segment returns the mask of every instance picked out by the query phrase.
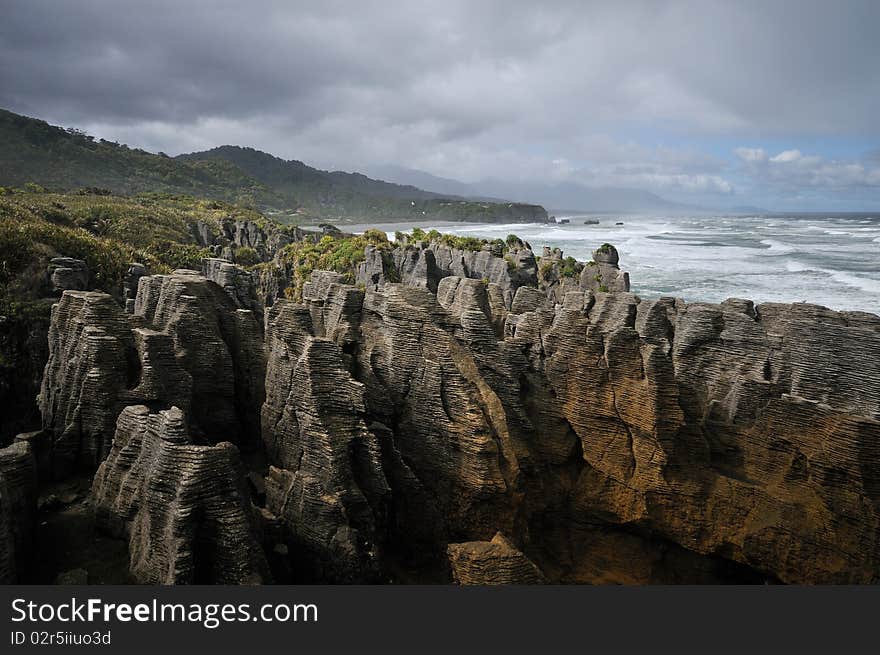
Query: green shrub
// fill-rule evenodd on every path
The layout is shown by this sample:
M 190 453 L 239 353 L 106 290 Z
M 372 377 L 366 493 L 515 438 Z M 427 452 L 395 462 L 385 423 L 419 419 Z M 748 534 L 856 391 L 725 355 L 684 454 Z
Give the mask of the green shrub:
M 257 251 L 250 247 L 246 246 L 243 246 L 235 249 L 233 258 L 235 263 L 247 267 L 251 267 L 260 263 L 261 259 Z
M 578 275 L 582 269 L 582 266 L 573 257 L 569 256 L 563 260 L 559 273 L 561 277 L 567 277 L 572 278 Z

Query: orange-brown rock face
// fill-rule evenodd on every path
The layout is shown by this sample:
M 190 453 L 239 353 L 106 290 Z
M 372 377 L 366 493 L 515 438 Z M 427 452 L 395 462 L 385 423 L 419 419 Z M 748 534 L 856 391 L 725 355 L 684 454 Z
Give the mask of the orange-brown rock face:
M 136 508 L 122 480 L 130 460 L 143 460 L 143 471 L 182 452 L 193 475 L 164 476 L 173 487 L 197 484 L 218 491 L 209 508 L 231 508 L 237 517 L 249 516 L 248 503 L 235 500 L 234 448 L 209 445 L 228 440 L 251 452 L 251 497 L 261 506 L 262 550 L 245 539 L 229 545 L 229 564 L 205 578 L 250 581 L 263 551 L 270 554 L 277 578 L 296 581 L 374 582 L 388 581 L 671 583 L 779 581 L 798 583 L 867 583 L 880 581 L 880 316 L 836 312 L 810 305 L 760 305 L 733 299 L 719 305 L 642 299 L 628 292 L 613 251 L 607 251 L 602 285 L 582 284 L 562 256 L 533 286 L 482 254 L 462 264 L 496 272 L 484 278 L 450 277 L 424 252 L 397 284 L 344 285 L 340 274 L 317 270 L 303 289 L 303 304 L 280 299 L 267 312 L 264 331 L 255 319 L 248 274 L 220 263 L 212 274 L 220 283 L 186 272 L 142 278 L 131 318 L 102 293 L 66 292 L 53 313 L 51 352 L 41 395 L 45 431 L 34 447 L 51 435 L 53 461 L 97 463 L 110 452 L 94 488 L 107 525 L 127 520 L 135 575 L 144 580 L 202 579 L 193 567 L 179 578 L 141 567 L 143 554 L 164 553 L 162 535 L 133 527 L 169 517 L 162 509 L 162 492 L 135 476 L 146 498 Z M 173 404 L 194 443 L 179 447 L 152 424 Z M 239 535 L 251 534 L 249 518 L 237 521 Z M 534 259 L 523 247 L 528 272 Z
M 808 305 L 763 306 L 732 300 L 721 305 L 687 304 L 672 300 L 644 301 L 629 293 L 569 292 L 558 306 L 522 298 L 500 312 L 488 286 L 478 281 L 445 278 L 436 298 L 426 290 L 391 284 L 365 294 L 361 308 L 351 296 L 355 289 L 334 283 L 298 312 L 303 316 L 341 314 L 332 307 L 346 306 L 348 320 L 322 320 L 326 331 L 340 335 L 330 371 L 345 366 L 351 381 L 332 384 L 337 391 L 357 382 L 357 401 L 333 403 L 334 412 L 353 416 L 376 437 L 389 499 L 388 521 L 374 523 L 377 539 L 404 551 L 421 539 L 436 543 L 487 541 L 499 530 L 551 580 L 573 582 L 692 582 L 769 579 L 790 582 L 872 582 L 880 570 L 878 494 L 880 490 L 880 426 L 878 422 L 880 319 L 866 314 L 841 314 Z M 265 422 L 264 437 L 271 444 L 278 429 Z M 287 403 L 310 402 L 302 391 L 288 398 Z
M 626 294 L 601 295 L 588 310 L 566 309 L 558 311 L 544 339 L 544 369 L 565 417 L 581 440 L 585 466 L 572 493 L 572 518 L 620 525 L 641 534 L 657 534 L 693 552 L 724 557 L 787 582 L 871 582 L 878 578 L 878 445 L 880 441 L 878 414 L 880 319 L 866 315 L 844 315 L 807 305 L 753 307 L 749 302 L 731 301 L 720 306 L 643 301 Z M 565 302 L 574 308 L 582 303 L 576 295 Z M 577 560 L 571 561 L 573 577 L 579 579 Z
M 499 532 L 489 541 L 468 542 L 449 545 L 447 550 L 451 566 L 454 581 L 460 584 L 467 585 L 539 584 L 546 581 L 539 569 L 507 539 Z

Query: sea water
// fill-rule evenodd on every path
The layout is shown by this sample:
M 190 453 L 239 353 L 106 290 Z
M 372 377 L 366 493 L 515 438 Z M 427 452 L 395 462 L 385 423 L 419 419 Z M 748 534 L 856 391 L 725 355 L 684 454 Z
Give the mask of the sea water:
M 880 213 L 871 214 L 732 216 L 667 216 L 569 215 L 567 224 L 530 224 L 418 223 L 425 229 L 434 227 L 442 232 L 493 239 L 504 238 L 512 232 L 528 242 L 539 256 L 542 246 L 556 247 L 579 260 L 590 260 L 592 251 L 607 241 L 619 250 L 621 268 L 630 272 L 631 290 L 644 298 L 675 296 L 691 301 L 719 302 L 729 297 L 746 298 L 761 302 L 811 302 L 838 310 L 868 311 L 880 315 Z M 374 225 L 392 234 L 413 225 Z M 583 224 L 589 220 L 600 224 Z

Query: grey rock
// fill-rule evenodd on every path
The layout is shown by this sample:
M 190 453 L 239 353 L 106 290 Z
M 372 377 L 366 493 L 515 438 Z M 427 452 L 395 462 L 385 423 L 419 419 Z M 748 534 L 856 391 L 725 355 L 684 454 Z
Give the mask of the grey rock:
M 35 524 L 37 509 L 37 485 L 36 466 L 29 445 L 23 442 L 17 442 L 0 450 L 0 583 L 5 584 L 21 583 L 29 567 L 33 553 Z
M 111 452 L 96 472 L 92 489 L 97 524 L 112 534 L 125 537 L 129 540 L 130 572 L 136 581 L 146 584 L 257 584 L 268 581 L 270 576 L 258 535 L 257 520 L 249 500 L 243 470 L 237 449 L 231 443 L 223 442 L 213 446 L 194 445 L 187 431 L 183 412 L 176 407 L 152 414 L 146 406 L 129 406 L 120 413 Z
M 86 264 L 84 261 L 67 257 L 57 257 L 50 260 L 48 271 L 52 290 L 57 293 L 61 293 L 66 290 L 84 290 L 88 288 L 89 280 L 89 272 Z

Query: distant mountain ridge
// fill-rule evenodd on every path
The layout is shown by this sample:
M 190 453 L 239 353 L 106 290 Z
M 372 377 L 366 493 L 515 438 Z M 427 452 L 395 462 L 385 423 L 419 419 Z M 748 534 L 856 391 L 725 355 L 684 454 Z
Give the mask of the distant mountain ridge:
M 369 167 L 369 173 L 400 184 L 415 184 L 421 188 L 442 193 L 448 193 L 470 198 L 517 201 L 527 198 L 555 211 L 614 212 L 663 211 L 681 212 L 698 211 L 705 209 L 694 205 L 671 201 L 651 192 L 638 189 L 605 187 L 593 187 L 571 182 L 552 183 L 530 182 L 511 182 L 495 179 L 488 179 L 473 183 L 466 183 L 456 180 L 432 175 L 423 171 L 390 165 Z
M 154 192 L 189 195 L 234 202 L 302 220 L 314 219 L 363 221 L 438 220 L 494 222 L 540 222 L 548 220 L 544 207 L 528 203 L 474 201 L 373 179 L 361 174 L 323 171 L 294 160 L 288 161 L 251 148 L 225 146 L 172 158 L 89 136 L 80 131 L 53 126 L 43 121 L 0 109 L 0 185 L 20 186 L 30 181 L 55 190 L 71 190 L 84 187 L 101 187 L 118 194 Z

